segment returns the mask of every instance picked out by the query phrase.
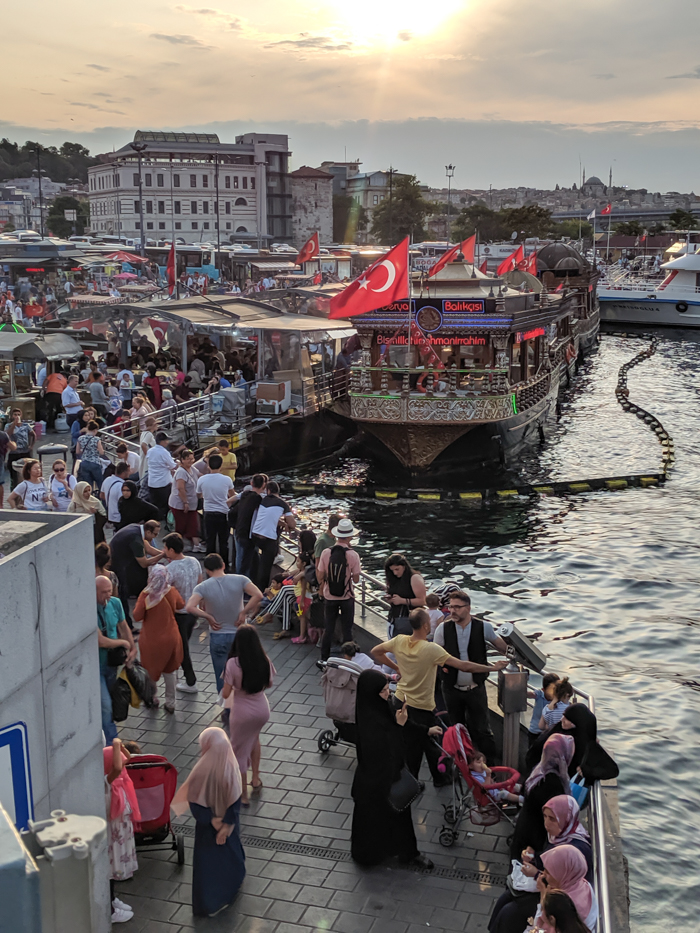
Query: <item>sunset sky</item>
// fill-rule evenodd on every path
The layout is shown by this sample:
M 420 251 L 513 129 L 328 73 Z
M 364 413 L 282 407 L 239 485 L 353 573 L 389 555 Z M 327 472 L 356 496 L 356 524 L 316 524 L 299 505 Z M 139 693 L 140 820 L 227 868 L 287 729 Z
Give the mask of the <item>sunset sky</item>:
M 323 0 L 300 2 L 219 0 L 211 7 L 146 0 L 106 4 L 75 0 L 68 6 L 42 0 L 10 1 L 4 12 L 3 83 L 0 107 L 0 134 L 16 140 L 38 138 L 48 144 L 70 139 L 84 142 L 94 153 L 124 144 L 136 129 L 210 129 L 228 141 L 248 128 L 290 133 L 294 165 L 327 159 L 360 158 L 365 168 L 383 168 L 390 162 L 432 184 L 443 184 L 445 162 L 456 163 L 455 186 L 571 184 L 579 178 L 579 154 L 589 174 L 607 175 L 611 163 L 617 182 L 663 190 L 700 188 L 696 173 L 700 118 L 700 4 L 695 0 L 585 0 L 575 3 L 528 0 L 447 0 L 434 4 L 416 0 Z

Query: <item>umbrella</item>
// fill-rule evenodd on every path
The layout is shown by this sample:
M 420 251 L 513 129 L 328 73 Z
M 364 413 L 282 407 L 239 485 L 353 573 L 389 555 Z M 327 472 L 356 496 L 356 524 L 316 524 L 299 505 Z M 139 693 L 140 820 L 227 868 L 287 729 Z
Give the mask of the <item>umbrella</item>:
M 123 272 L 118 274 L 113 277 L 116 280 L 133 280 L 138 279 L 138 276 L 132 273 Z
M 142 257 L 122 250 L 119 250 L 106 255 L 103 259 L 103 261 L 116 262 L 127 262 L 131 264 L 142 263 L 147 261 L 147 258 Z

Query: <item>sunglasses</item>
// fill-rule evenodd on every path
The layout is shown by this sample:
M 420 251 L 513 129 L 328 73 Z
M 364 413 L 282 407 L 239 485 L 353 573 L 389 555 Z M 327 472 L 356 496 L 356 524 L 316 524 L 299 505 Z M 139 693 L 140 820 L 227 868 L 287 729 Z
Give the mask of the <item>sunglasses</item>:
M 54 468 L 53 472 L 56 473 L 61 473 L 65 472 L 65 468 Z

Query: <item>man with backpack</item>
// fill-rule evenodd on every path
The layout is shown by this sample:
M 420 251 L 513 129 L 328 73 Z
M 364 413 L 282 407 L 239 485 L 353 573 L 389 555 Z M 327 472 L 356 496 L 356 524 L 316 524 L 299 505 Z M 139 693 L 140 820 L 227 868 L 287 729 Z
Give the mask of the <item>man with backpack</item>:
M 350 546 L 351 539 L 358 534 L 350 519 L 343 518 L 332 531 L 338 542 L 331 548 L 327 548 L 322 552 L 316 567 L 316 574 L 324 600 L 324 621 L 325 627 L 321 650 L 322 659 L 327 660 L 330 654 L 333 636 L 337 618 L 340 617 L 343 643 L 351 641 L 355 607 L 354 585 L 360 581 L 361 565 L 359 555 Z

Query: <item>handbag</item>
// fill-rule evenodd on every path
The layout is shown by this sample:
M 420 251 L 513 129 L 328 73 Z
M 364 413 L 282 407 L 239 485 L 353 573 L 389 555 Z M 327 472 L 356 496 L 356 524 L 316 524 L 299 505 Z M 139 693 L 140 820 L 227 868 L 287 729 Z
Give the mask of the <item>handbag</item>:
M 400 813 L 406 810 L 423 791 L 424 785 L 415 778 L 405 765 L 401 769 L 400 778 L 391 785 L 387 799 L 390 806 L 395 812 Z
M 583 777 L 577 774 L 570 782 L 570 794 L 576 801 L 579 806 L 579 809 L 583 809 L 589 793 L 589 789 Z

